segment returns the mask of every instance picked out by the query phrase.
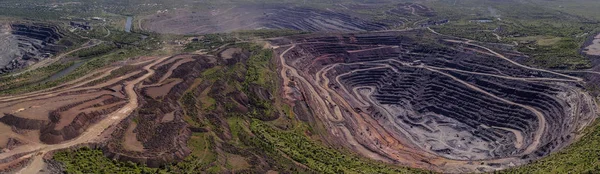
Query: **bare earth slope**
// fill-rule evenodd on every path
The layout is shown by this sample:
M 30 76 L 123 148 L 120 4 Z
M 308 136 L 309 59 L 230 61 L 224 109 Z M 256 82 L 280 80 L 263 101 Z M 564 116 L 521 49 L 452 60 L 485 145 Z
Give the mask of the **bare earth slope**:
M 5 149 L 4 153 L 0 153 L 0 169 L 4 170 L 14 167 L 15 163 L 31 159 L 34 161 L 20 173 L 35 173 L 44 168 L 43 155 L 52 151 L 69 148 L 92 143 L 103 143 L 102 134 L 107 130 L 115 130 L 110 128 L 129 116 L 139 105 L 137 90 L 142 82 L 154 74 L 153 66 L 169 58 L 163 58 L 145 58 L 139 59 L 129 66 L 138 66 L 138 68 L 126 68 L 130 71 L 119 71 L 119 66 L 106 69 L 95 73 L 91 76 L 87 76 L 46 92 L 42 91 L 16 96 L 10 96 L 0 97 L 1 104 L 0 111 L 5 114 L 0 118 L 1 126 L 6 134 L 1 141 L 5 139 L 14 139 L 22 143 L 18 146 Z M 118 72 L 125 72 L 125 74 L 113 74 Z M 105 77 L 119 77 L 114 79 Z

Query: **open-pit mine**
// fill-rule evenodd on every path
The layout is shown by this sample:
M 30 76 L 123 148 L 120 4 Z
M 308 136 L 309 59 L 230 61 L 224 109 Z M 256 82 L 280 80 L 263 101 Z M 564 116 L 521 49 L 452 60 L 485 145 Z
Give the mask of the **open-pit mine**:
M 579 133 L 596 118 L 597 107 L 593 99 L 581 86 L 586 81 L 578 77 L 526 66 L 510 59 L 524 56 L 519 53 L 507 50 L 493 50 L 486 44 L 437 35 L 425 30 L 415 30 L 406 32 L 383 32 L 364 34 L 319 35 L 299 36 L 273 40 L 279 54 L 284 87 L 284 95 L 289 102 L 305 101 L 310 106 L 315 120 L 327 127 L 330 138 L 326 138 L 331 144 L 343 144 L 361 154 L 373 159 L 441 172 L 477 172 L 492 171 L 525 164 L 563 148 L 577 138 Z
M 530 163 L 564 148 L 580 138 L 583 131 L 598 115 L 595 100 L 584 87 L 589 81 L 587 77 L 530 67 L 515 61 L 527 57 L 505 45 L 484 43 L 441 35 L 428 29 L 411 29 L 402 31 L 387 31 L 364 33 L 316 33 L 266 39 L 260 41 L 264 46 L 258 46 L 247 43 L 229 43 L 211 50 L 155 56 L 136 56 L 90 72 L 81 77 L 51 88 L 22 94 L 0 96 L 0 167 L 3 172 L 35 173 L 41 171 L 52 172 L 55 164 L 50 162 L 54 153 L 86 146 L 102 150 L 106 157 L 122 161 L 128 161 L 150 167 L 161 167 L 186 160 L 192 155 L 200 159 L 215 158 L 204 167 L 192 170 L 203 170 L 211 166 L 236 164 L 250 171 L 272 171 L 276 163 L 265 154 L 281 156 L 278 160 L 296 160 L 290 164 L 308 170 L 296 151 L 273 150 L 278 144 L 265 144 L 266 138 L 281 137 L 260 135 L 268 131 L 251 123 L 272 121 L 276 124 L 295 121 L 315 127 L 302 133 L 321 139 L 327 147 L 344 147 L 364 157 L 384 163 L 447 173 L 490 172 Z M 350 24 L 335 22 L 325 26 L 361 31 Z M 206 138 L 205 150 L 193 149 L 189 144 Z M 52 42 L 56 36 L 39 35 L 38 39 Z M 288 104 L 291 109 L 278 111 L 275 104 Z M 278 128 L 292 130 L 294 126 L 285 125 Z M 302 9 L 281 9 L 301 13 Z M 248 144 L 238 147 L 231 145 L 239 142 Z M 41 34 L 50 29 L 36 28 Z M 418 6 L 406 6 L 414 12 Z M 198 32 L 211 32 L 207 27 Z M 255 146 L 271 150 L 259 151 Z
M 0 75 L 9 72 L 26 67 L 43 59 L 51 57 L 55 55 L 60 51 L 64 50 L 73 43 L 58 43 L 65 35 L 60 32 L 57 26 L 40 24 L 22 23 L 0 23 Z

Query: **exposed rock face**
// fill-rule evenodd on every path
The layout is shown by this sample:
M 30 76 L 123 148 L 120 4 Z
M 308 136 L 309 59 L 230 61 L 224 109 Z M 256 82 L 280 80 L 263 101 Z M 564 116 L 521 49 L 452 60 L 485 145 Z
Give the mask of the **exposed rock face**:
M 27 66 L 30 62 L 34 62 L 54 55 L 68 46 L 65 45 L 59 45 L 58 42 L 63 36 L 60 32 L 57 26 L 54 26 L 42 24 L 18 23 L 12 24 L 0 24 L 0 75 Z
M 511 165 L 520 165 L 547 155 L 564 147 L 573 141 L 578 132 L 595 119 L 597 107 L 593 99 L 582 87 L 585 80 L 578 77 L 523 66 L 488 48 L 469 42 L 441 37 L 419 30 L 406 33 L 378 33 L 330 36 L 297 37 L 287 42 L 298 43 L 288 48 L 283 56 L 285 63 L 299 72 L 292 82 L 302 90 L 315 116 L 330 122 L 333 135 L 352 144 L 348 137 L 352 136 L 362 145 L 350 147 L 368 156 L 378 156 L 374 152 L 385 158 L 409 165 L 445 172 L 465 172 L 486 171 L 505 168 Z M 345 136 L 338 133 L 349 131 Z
M 2 70 L 0 70 L 0 74 L 5 72 L 4 67 L 7 66 L 15 64 L 13 60 L 17 59 L 20 55 L 21 54 L 19 49 L 16 49 L 19 47 L 18 44 L 17 40 L 13 34 L 12 36 L 10 25 L 9 25 L 3 24 L 5 25 L 0 25 L 0 67 L 2 67 Z

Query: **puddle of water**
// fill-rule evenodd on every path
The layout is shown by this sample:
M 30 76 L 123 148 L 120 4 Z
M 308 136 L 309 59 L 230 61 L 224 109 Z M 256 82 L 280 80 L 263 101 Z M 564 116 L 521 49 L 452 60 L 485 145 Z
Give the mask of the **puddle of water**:
M 63 77 L 76 69 L 85 63 L 87 61 L 80 61 L 67 68 L 51 76 L 45 80 L 39 83 L 42 84 L 52 81 L 56 80 Z
M 125 27 L 125 31 L 127 32 L 131 32 L 133 17 L 127 17 L 127 21 Z

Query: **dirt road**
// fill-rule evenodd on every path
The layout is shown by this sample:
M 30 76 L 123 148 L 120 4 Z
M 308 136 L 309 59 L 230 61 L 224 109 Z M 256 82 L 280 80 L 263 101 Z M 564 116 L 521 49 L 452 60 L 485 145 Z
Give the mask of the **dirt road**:
M 308 89 L 309 94 L 314 101 L 315 99 L 320 106 L 330 106 L 326 103 L 330 103 L 323 100 L 323 98 L 331 98 L 327 96 L 320 96 L 323 95 L 328 95 L 323 93 L 317 92 L 313 85 L 306 80 L 303 76 L 299 75 L 296 69 L 288 65 L 287 64 L 284 57 L 288 52 L 297 46 L 294 44 L 280 55 L 280 59 L 282 67 L 281 75 L 284 77 L 284 85 L 286 86 L 290 81 L 288 77 L 286 72 L 289 72 L 291 76 L 295 78 L 300 80 L 302 84 L 306 84 L 306 89 Z M 344 121 L 343 116 L 337 110 L 334 115 L 327 109 L 323 109 L 321 110 L 317 110 L 318 114 L 328 116 L 331 121 L 335 122 L 339 122 Z
M 35 155 L 32 155 L 33 160 L 30 165 L 18 172 L 24 174 L 37 173 L 44 168 L 45 164 L 43 161 L 44 154 L 48 152 L 68 148 L 80 144 L 91 142 L 102 134 L 102 132 L 108 128 L 117 124 L 133 112 L 138 106 L 137 94 L 136 94 L 134 87 L 153 75 L 155 72 L 151 67 L 169 58 L 170 57 L 164 57 L 158 59 L 154 62 L 144 67 L 144 68 L 148 73 L 132 81 L 126 82 L 125 92 L 129 100 L 127 105 L 113 113 L 109 114 L 107 118 L 92 126 L 76 139 L 61 144 L 51 145 L 39 145 L 25 149 L 21 149 L 0 154 L 0 159 L 3 159 L 19 153 L 17 152 L 23 152 L 32 154 L 35 153 Z

